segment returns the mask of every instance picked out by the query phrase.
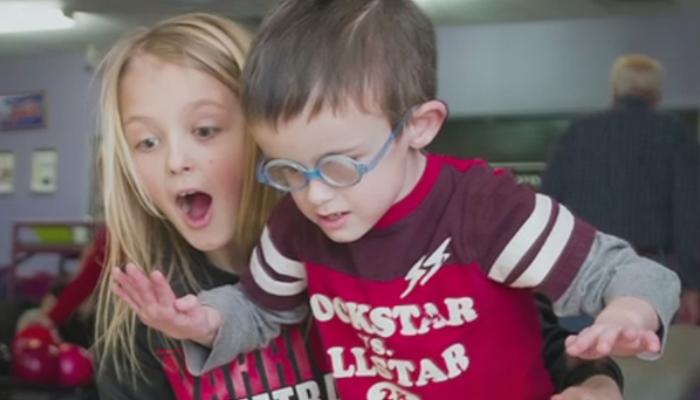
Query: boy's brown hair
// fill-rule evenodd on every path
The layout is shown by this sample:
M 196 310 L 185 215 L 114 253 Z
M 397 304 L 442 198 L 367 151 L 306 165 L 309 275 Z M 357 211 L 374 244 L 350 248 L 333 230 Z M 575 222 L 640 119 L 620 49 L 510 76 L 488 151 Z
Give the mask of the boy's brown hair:
M 279 122 L 286 122 L 302 113 L 307 106 L 311 107 L 310 117 L 316 116 L 323 108 L 328 107 L 335 112 L 352 102 L 363 111 L 379 109 L 394 124 L 412 106 L 434 98 L 436 94 L 436 64 L 435 35 L 431 20 L 410 0 L 283 0 L 265 17 L 244 70 L 243 105 L 250 125 L 270 124 L 276 127 Z

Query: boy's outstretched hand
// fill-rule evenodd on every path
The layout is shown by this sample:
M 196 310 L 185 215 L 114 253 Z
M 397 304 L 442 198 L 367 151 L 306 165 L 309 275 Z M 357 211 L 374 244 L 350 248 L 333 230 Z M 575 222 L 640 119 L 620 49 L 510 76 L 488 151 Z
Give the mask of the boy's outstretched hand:
M 567 338 L 565 343 L 568 355 L 586 359 L 594 359 L 610 355 L 621 356 L 631 356 L 643 353 L 658 353 L 661 348 L 661 342 L 657 334 L 659 327 L 658 315 L 650 304 L 640 299 L 631 297 L 621 297 L 611 302 L 598 316 L 592 326 L 584 329 L 576 335 L 572 335 Z
M 222 316 L 216 309 L 201 304 L 195 295 L 188 295 L 177 298 L 167 280 L 160 271 L 153 271 L 150 275 L 146 275 L 141 269 L 132 263 L 128 263 L 123 271 L 116 267 L 112 269 L 112 291 L 132 309 L 145 325 L 162 332 L 171 338 L 191 340 L 207 346 L 211 345 L 222 322 Z

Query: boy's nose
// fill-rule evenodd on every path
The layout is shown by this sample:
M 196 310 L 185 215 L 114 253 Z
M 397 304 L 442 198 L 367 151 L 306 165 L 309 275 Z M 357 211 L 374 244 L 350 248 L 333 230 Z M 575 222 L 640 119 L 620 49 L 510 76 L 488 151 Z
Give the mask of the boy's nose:
M 332 199 L 334 195 L 334 189 L 325 183 L 320 179 L 311 179 L 306 188 L 306 193 L 308 201 L 314 205 L 320 205 Z

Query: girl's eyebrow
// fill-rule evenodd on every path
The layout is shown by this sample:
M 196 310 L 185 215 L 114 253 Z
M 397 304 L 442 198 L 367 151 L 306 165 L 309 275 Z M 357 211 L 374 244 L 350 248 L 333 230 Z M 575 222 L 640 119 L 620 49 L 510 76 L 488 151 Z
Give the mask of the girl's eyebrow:
M 186 106 L 187 111 L 188 110 L 194 110 L 201 107 L 208 106 L 213 106 L 224 110 L 227 108 L 219 101 L 218 101 L 210 99 L 201 99 L 192 102 Z
M 138 115 L 134 115 L 132 116 L 128 116 L 124 122 L 123 121 L 123 126 L 125 126 L 129 125 L 133 123 L 140 122 L 146 124 L 148 124 L 150 121 L 148 117 Z

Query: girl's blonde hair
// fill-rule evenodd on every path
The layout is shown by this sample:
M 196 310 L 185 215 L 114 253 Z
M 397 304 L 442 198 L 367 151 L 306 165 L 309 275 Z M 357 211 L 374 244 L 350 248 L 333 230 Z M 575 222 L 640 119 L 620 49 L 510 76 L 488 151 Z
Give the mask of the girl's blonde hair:
M 141 28 L 119 41 L 110 51 L 101 63 L 101 108 L 100 123 L 102 134 L 101 161 L 105 217 L 109 232 L 109 244 L 98 297 L 96 350 L 99 357 L 112 364 L 120 380 L 127 370 L 133 378 L 140 370 L 135 343 L 137 316 L 110 292 L 110 270 L 112 266 L 121 266 L 130 261 L 149 271 L 158 265 L 167 276 L 176 278 L 188 291 L 195 292 L 201 289 L 191 269 L 198 252 L 190 246 L 157 208 L 139 181 L 122 128 L 118 94 L 119 84 L 131 59 L 140 54 L 149 54 L 166 61 L 183 64 L 200 70 L 221 82 L 239 97 L 242 90 L 241 73 L 250 42 L 250 33 L 229 19 L 201 13 L 194 13 L 167 19 L 149 29 Z M 276 199 L 273 193 L 255 181 L 255 168 L 259 154 L 249 134 L 245 137 L 245 167 L 240 208 L 237 213 L 234 241 L 239 262 L 245 262 L 261 232 L 269 211 Z

